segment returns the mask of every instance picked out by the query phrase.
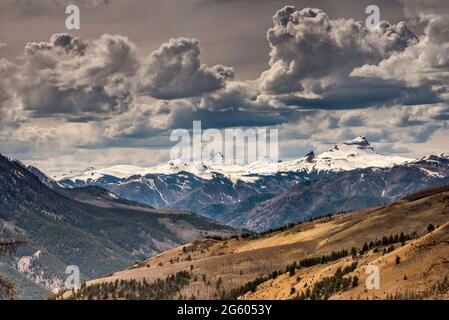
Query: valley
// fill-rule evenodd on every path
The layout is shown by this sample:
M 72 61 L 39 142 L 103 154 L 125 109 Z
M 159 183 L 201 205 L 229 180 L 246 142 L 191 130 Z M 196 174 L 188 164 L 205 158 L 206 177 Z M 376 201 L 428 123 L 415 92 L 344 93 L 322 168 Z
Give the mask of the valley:
M 67 265 L 75 265 L 79 267 L 83 281 L 119 270 L 147 257 L 209 234 L 225 235 L 235 233 L 234 229 L 217 223 L 187 211 L 172 209 L 155 209 L 149 206 L 122 199 L 109 191 L 96 187 L 90 187 L 83 189 L 51 189 L 43 183 L 20 162 L 0 156 L 0 234 L 6 239 L 26 239 L 27 245 L 17 251 L 16 258 L 5 257 L 0 260 L 0 269 L 19 283 L 19 298 L 45 298 L 54 290 L 58 290 L 63 287 L 66 276 L 65 271 Z

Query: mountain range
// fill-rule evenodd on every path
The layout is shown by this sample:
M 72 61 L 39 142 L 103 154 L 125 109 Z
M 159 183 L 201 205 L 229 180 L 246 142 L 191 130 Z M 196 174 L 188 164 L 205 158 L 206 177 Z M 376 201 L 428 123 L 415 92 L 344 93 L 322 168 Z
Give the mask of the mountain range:
M 391 203 L 410 193 L 447 182 L 449 175 L 449 155 L 431 155 L 417 159 L 377 154 L 365 136 L 361 136 L 354 139 L 335 146 L 326 152 L 316 155 L 313 151 L 301 158 L 282 162 L 274 162 L 267 158 L 248 165 L 227 164 L 220 155 L 216 155 L 208 161 L 197 163 L 188 163 L 177 160 L 148 168 L 129 166 L 117 166 L 98 170 L 91 168 L 78 174 L 67 174 L 56 179 L 60 185 L 70 188 L 93 185 L 105 188 L 124 198 L 143 203 L 159 208 L 169 207 L 192 211 L 225 224 L 246 228 L 255 231 L 262 231 L 277 227 L 287 223 L 301 221 L 313 217 L 338 211 L 354 210 L 382 203 Z
M 204 163 L 186 163 L 178 160 L 147 168 L 121 165 L 99 170 L 91 168 L 78 174 L 72 173 L 59 178 L 51 178 L 36 167 L 27 166 L 16 160 L 0 156 L 0 234 L 9 239 L 27 239 L 28 246 L 20 249 L 16 258 L 4 259 L 0 262 L 0 272 L 7 275 L 18 283 L 22 298 L 42 297 L 63 286 L 66 265 L 79 265 L 83 280 L 100 277 L 162 252 L 206 236 L 229 235 L 248 231 L 263 232 L 292 223 L 308 221 L 319 216 L 371 207 L 396 202 L 408 195 L 427 188 L 449 183 L 449 156 L 443 154 L 426 156 L 418 159 L 379 155 L 365 137 L 358 137 L 317 155 L 313 151 L 301 158 L 282 162 L 275 162 L 267 158 L 245 166 L 225 163 L 220 153 Z

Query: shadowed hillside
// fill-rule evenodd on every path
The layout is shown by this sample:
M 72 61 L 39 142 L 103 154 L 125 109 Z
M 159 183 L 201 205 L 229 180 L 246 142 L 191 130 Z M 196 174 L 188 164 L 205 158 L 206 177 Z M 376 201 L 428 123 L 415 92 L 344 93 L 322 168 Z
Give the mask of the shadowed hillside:
M 0 235 L 10 239 L 23 239 L 27 241 L 27 246 L 19 249 L 15 257 L 0 259 L 0 270 L 8 275 L 11 280 L 18 282 L 18 298 L 43 298 L 51 291 L 62 287 L 67 276 L 64 271 L 68 265 L 78 265 L 83 280 L 105 275 L 124 268 L 146 257 L 196 239 L 206 234 L 232 234 L 234 230 L 187 211 L 166 209 L 157 210 L 131 201 L 121 199 L 114 194 L 98 187 L 68 190 L 51 189 L 19 162 L 0 156 Z

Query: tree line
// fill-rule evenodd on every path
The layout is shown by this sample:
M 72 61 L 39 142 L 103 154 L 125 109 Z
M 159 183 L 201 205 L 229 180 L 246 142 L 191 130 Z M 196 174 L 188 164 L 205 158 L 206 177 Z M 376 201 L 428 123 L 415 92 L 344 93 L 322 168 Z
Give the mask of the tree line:
M 416 232 L 404 234 L 402 231 L 400 234 L 385 236 L 381 239 L 377 239 L 369 242 L 365 242 L 361 248 L 353 247 L 350 251 L 344 249 L 319 256 L 311 257 L 307 257 L 294 262 L 286 267 L 285 271 L 273 271 L 270 275 L 257 277 L 258 278 L 230 291 L 230 294 L 226 297 L 230 299 L 235 299 L 244 294 L 250 292 L 255 292 L 258 285 L 272 279 L 276 279 L 280 274 L 288 273 L 290 277 L 295 274 L 297 269 L 313 267 L 313 266 L 339 260 L 350 255 L 355 259 L 358 255 L 362 255 L 371 250 L 377 252 L 379 247 L 384 246 L 390 246 L 383 251 L 387 252 L 395 250 L 393 244 L 398 243 L 406 244 L 405 242 L 418 237 Z M 339 271 L 333 277 L 318 285 L 317 290 L 312 296 L 313 291 L 309 291 L 309 296 L 305 291 L 303 299 L 314 299 L 318 297 L 326 297 L 328 293 L 332 292 L 327 281 L 336 281 L 336 289 L 343 289 L 345 292 L 348 287 L 348 280 L 343 278 Z M 351 285 L 355 285 L 359 279 L 357 277 L 352 279 Z M 428 232 L 434 231 L 433 225 L 429 225 Z M 346 274 L 353 271 L 347 271 L 351 269 L 339 270 Z M 355 268 L 357 263 L 351 265 L 351 268 Z M 323 292 L 327 294 L 323 294 L 317 295 L 317 292 Z M 321 287 L 326 288 L 321 291 Z
M 294 299 L 301 300 L 325 300 L 329 299 L 332 295 L 338 292 L 342 292 L 346 291 L 351 288 L 357 287 L 359 279 L 357 276 L 351 277 L 344 277 L 348 274 L 354 271 L 357 267 L 357 262 L 355 262 L 350 265 L 343 268 L 338 268 L 332 277 L 326 277 L 314 283 L 313 287 L 311 289 L 309 288 L 297 295 Z
M 143 281 L 138 281 L 134 279 L 128 280 L 117 280 L 113 282 L 93 284 L 88 286 L 85 283 L 81 285 L 79 290 L 72 290 L 68 300 L 80 299 L 93 300 L 106 300 L 110 299 L 115 300 L 162 300 L 173 299 L 177 293 L 178 295 L 181 289 L 189 284 L 192 276 L 190 272 L 186 271 L 181 271 L 168 276 L 164 279 L 158 279 L 152 282 L 148 282 L 145 278 Z

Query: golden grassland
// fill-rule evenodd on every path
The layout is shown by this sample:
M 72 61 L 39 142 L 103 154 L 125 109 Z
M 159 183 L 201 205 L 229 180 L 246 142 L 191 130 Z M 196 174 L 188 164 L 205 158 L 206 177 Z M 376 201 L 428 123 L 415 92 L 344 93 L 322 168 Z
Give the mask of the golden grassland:
M 215 299 L 228 296 L 229 292 L 261 276 L 266 276 L 277 270 L 282 273 L 274 279 L 270 279 L 258 285 L 256 291 L 243 294 L 240 299 L 293 299 L 322 279 L 333 275 L 337 270 L 357 261 L 357 268 L 347 276 L 359 277 L 359 283 L 356 287 L 330 295 L 329 299 L 379 299 L 402 298 L 447 298 L 443 282 L 449 271 L 449 188 L 440 188 L 433 191 L 415 195 L 394 204 L 337 215 L 293 226 L 287 229 L 259 236 L 236 237 L 223 240 L 204 238 L 165 252 L 107 277 L 90 281 L 86 285 L 112 282 L 119 280 L 153 281 L 164 278 L 181 271 L 189 271 L 192 276 L 191 281 L 178 292 L 173 298 Z M 344 249 L 349 250 L 354 247 L 359 250 L 365 243 L 400 233 L 417 235 L 410 241 L 395 244 L 391 252 L 385 253 L 383 247 L 354 256 L 350 255 L 334 261 L 305 268 L 296 269 L 293 274 L 285 271 L 287 266 L 304 258 L 320 256 Z M 365 269 L 370 263 L 380 267 L 380 289 L 367 290 L 364 284 L 367 276 Z M 428 233 L 429 224 L 436 226 L 436 230 Z M 399 256 L 400 263 L 396 264 Z

